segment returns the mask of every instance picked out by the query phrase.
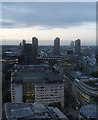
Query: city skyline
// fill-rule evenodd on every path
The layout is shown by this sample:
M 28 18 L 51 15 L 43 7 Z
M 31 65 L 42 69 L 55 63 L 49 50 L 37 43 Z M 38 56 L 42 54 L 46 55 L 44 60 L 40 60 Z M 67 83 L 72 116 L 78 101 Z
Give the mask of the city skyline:
M 16 2 L 18 3 L 10 2 L 12 3 L 3 3 L 2 7 L 2 11 L 3 17 L 1 21 L 2 21 L 2 27 L 3 27 L 2 32 L 0 27 L 0 30 L 2 33 L 1 37 L 4 44 L 16 44 L 18 45 L 20 41 L 24 39 L 28 42 L 30 41 L 32 36 L 34 36 L 38 38 L 39 40 L 39 44 L 44 45 L 49 45 L 53 44 L 53 40 L 57 37 L 59 37 L 61 40 L 61 45 L 65 43 L 65 45 L 70 43 L 70 41 L 78 39 L 78 38 L 82 40 L 82 44 L 85 45 L 96 45 L 96 3 L 87 3 L 83 2 L 79 3 L 78 2 L 74 3 L 61 3 L 63 2 L 56 3 L 58 2 L 50 3 L 52 2 L 44 3 L 39 2 L 37 3 L 31 3 L 27 2 L 21 3 Z

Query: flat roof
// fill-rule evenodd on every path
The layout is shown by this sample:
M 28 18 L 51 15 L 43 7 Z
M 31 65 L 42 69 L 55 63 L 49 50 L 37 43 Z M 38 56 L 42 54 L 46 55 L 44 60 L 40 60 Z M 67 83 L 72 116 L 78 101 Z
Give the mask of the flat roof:
M 23 118 L 23 119 L 25 118 L 29 119 L 28 118 L 32 119 L 30 118 L 50 118 L 54 119 L 59 118 L 67 118 L 66 115 L 63 114 L 58 108 L 45 106 L 44 104 L 38 103 L 6 103 L 5 106 L 6 117 L 10 120 L 14 119 Z
M 34 114 L 29 105 L 30 104 L 21 103 L 23 104 L 17 103 L 13 104 L 15 103 L 6 103 L 5 106 L 6 117 L 11 119 L 12 118 L 19 118 L 24 117 L 33 116 Z
M 63 119 L 66 118 L 66 120 L 68 120 L 65 114 L 64 114 L 57 108 L 52 108 L 53 110 L 56 114 L 57 116 L 58 114 L 59 118 Z
M 33 116 L 34 114 L 30 107 L 29 106 L 27 107 L 21 108 L 17 109 L 19 108 L 15 109 L 12 109 L 11 112 L 11 116 L 14 116 L 15 118 L 20 117 L 24 117 Z
M 39 111 L 46 112 L 47 111 L 45 106 L 42 104 L 38 103 L 34 103 L 33 109 L 35 110 L 33 111 L 41 112 Z
M 80 110 L 80 114 L 88 118 L 97 118 L 98 120 L 98 105 L 94 104 L 87 104 L 89 105 L 82 106 Z
M 46 68 L 48 69 L 44 68 L 42 68 L 41 66 L 41 68 L 37 66 L 38 67 L 34 66 L 33 68 L 33 66 L 29 67 L 31 66 L 28 66 L 24 67 L 22 69 L 22 66 L 19 70 L 15 69 L 13 73 L 13 80 L 12 81 L 17 83 L 20 82 L 24 82 L 22 83 L 26 82 L 30 82 L 41 83 L 54 83 L 58 82 L 59 83 L 63 82 L 63 76 L 61 75 L 58 74 L 60 73 L 54 72 L 50 69 Z

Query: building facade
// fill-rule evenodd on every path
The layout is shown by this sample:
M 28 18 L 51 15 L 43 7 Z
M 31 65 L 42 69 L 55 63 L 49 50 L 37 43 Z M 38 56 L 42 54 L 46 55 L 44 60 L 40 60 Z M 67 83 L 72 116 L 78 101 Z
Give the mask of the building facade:
M 24 64 L 32 64 L 32 55 L 33 57 L 32 50 L 32 44 L 25 44 L 24 47 Z
M 27 67 L 21 66 L 17 66 L 19 67 L 13 68 L 11 76 L 11 100 L 13 103 L 30 102 L 36 102 L 43 103 L 47 105 L 54 103 L 60 103 L 63 107 L 64 105 L 64 86 L 63 77 L 57 73 L 53 72 L 50 70 L 49 69 L 40 67 L 40 68 L 32 66 L 25 66 Z
M 88 57 L 83 57 L 82 65 L 83 67 L 83 71 L 85 75 L 88 75 L 94 73 L 92 72 L 96 72 L 96 58 L 92 55 L 91 57 L 87 56 Z
M 58 36 L 54 41 L 54 54 L 55 56 L 59 56 L 60 54 L 60 38 Z
M 79 106 L 89 104 L 98 104 L 98 87 L 97 82 L 98 84 L 98 78 L 83 78 L 79 80 L 77 79 L 73 82 L 72 91 L 72 92 L 74 95 Z
M 69 73 L 65 73 L 64 76 L 65 88 L 68 92 L 68 93 L 73 95 L 71 96 L 73 96 L 77 107 L 79 108 L 83 105 L 90 104 L 98 104 L 98 78 L 91 78 L 86 76 L 82 76 L 78 77 L 77 75 L 75 78 L 75 72 L 74 74 L 74 78 L 71 72 Z
M 38 57 L 38 39 L 35 37 L 33 37 L 32 40 L 32 47 L 33 59 L 37 59 L 35 58 Z
M 78 38 L 75 42 L 75 55 L 80 56 L 81 54 L 81 40 L 79 39 Z

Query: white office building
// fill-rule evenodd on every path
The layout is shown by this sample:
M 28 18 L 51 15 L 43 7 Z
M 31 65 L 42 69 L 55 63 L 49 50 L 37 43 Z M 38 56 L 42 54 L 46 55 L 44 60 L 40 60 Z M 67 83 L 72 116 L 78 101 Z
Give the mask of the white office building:
M 64 85 L 63 78 L 59 73 L 53 72 L 52 71 L 49 67 L 35 66 L 17 66 L 12 69 L 11 80 L 11 99 L 12 103 L 32 102 L 34 102 L 43 103 L 47 105 L 55 103 L 60 103 L 63 107 L 64 105 Z

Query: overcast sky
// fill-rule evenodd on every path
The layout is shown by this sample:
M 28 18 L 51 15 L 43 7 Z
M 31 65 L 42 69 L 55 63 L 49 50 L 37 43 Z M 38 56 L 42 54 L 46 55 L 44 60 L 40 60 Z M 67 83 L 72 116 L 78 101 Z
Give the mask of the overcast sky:
M 8 44 L 8 40 L 10 44 L 14 44 L 12 43 L 18 44 L 22 39 L 26 39 L 27 41 L 31 41 L 31 39 L 33 36 L 38 37 L 40 45 L 41 44 L 52 44 L 55 37 L 60 37 L 62 42 L 60 43 L 65 44 L 63 43 L 68 44 L 71 40 L 75 40 L 79 38 L 81 39 L 83 44 L 95 44 L 96 42 L 96 3 L 84 2 L 57 2 L 59 3 L 55 2 L 49 3 L 50 2 L 43 3 L 45 2 L 36 2 L 38 3 L 30 2 L 13 2 L 7 3 L 7 2 L 2 4 L 2 20 L 0 20 L 1 23 L 2 21 L 2 27 L 3 27 L 1 36 L 3 41 Z

